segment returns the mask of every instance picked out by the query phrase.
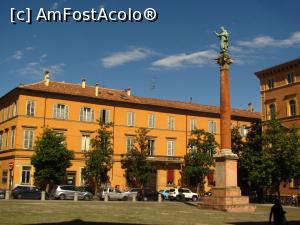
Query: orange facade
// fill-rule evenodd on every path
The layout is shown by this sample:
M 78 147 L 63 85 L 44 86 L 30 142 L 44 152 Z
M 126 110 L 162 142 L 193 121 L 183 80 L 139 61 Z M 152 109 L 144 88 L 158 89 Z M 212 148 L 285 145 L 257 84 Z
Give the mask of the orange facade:
M 149 137 L 152 141 L 152 152 L 148 159 L 157 166 L 157 174 L 152 180 L 153 187 L 160 189 L 169 186 L 180 186 L 180 170 L 187 147 L 190 130 L 196 128 L 204 129 L 214 133 L 219 143 L 220 139 L 219 108 L 187 102 L 180 102 L 132 96 L 130 90 L 116 90 L 86 85 L 85 81 L 79 84 L 49 81 L 49 77 L 45 77 L 44 81 L 15 88 L 0 99 L 0 188 L 8 188 L 20 184 L 34 184 L 33 173 L 34 169 L 31 165 L 30 158 L 33 153 L 34 140 L 40 135 L 45 125 L 66 136 L 67 148 L 75 152 L 75 157 L 69 170 L 66 182 L 78 185 L 82 185 L 81 169 L 85 166 L 83 152 L 89 150 L 89 143 L 98 127 L 98 119 L 103 119 L 113 123 L 113 138 L 114 158 L 113 167 L 109 173 L 110 181 L 112 186 L 119 185 L 122 189 L 126 189 L 126 183 L 120 161 L 122 155 L 126 154 L 126 150 L 134 137 L 137 128 L 146 127 L 150 129 Z M 232 123 L 238 126 L 244 125 L 248 126 L 251 121 L 259 120 L 260 114 L 243 110 L 234 110 L 232 112 Z M 14 164 L 13 169 L 8 168 L 10 162 Z
M 300 128 L 300 59 L 296 59 L 291 61 L 265 69 L 261 71 L 255 73 L 260 80 L 261 107 L 262 109 L 262 121 L 266 121 L 270 119 L 273 115 L 282 122 L 283 125 L 289 128 L 293 126 Z M 300 180 L 296 179 L 298 180 L 294 180 L 289 184 L 281 184 L 281 194 L 289 196 L 293 194 L 300 194 Z

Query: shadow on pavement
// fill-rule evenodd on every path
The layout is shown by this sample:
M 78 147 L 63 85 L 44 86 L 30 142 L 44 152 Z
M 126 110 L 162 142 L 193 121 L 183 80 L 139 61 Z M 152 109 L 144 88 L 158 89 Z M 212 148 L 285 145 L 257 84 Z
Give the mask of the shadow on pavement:
M 99 222 L 83 221 L 79 219 L 75 220 L 62 222 L 44 223 L 25 224 L 23 225 L 145 225 L 147 224 L 128 223 L 114 222 Z M 148 223 L 147 225 L 150 225 Z
M 241 225 L 269 225 L 274 223 L 265 222 L 267 221 L 263 222 L 259 222 L 259 221 L 257 222 L 230 222 L 229 224 L 229 222 L 226 224 Z M 291 225 L 298 225 L 300 224 L 300 220 L 296 221 L 288 221 L 288 223 L 286 224 Z

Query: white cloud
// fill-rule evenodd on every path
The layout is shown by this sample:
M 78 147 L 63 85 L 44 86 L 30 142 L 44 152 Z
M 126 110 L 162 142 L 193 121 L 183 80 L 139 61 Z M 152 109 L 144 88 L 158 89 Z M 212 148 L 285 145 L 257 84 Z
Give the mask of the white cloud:
M 127 51 L 113 53 L 110 55 L 101 59 L 101 61 L 104 67 L 109 68 L 110 68 L 122 65 L 129 62 L 138 61 L 146 58 L 154 54 L 155 54 L 155 52 L 151 50 L 143 48 L 134 48 L 134 49 Z
M 42 63 L 46 62 L 47 54 L 46 55 L 45 53 L 41 55 L 39 59 L 40 62 Z
M 17 50 L 11 57 L 12 59 L 19 60 L 23 58 L 23 52 L 21 50 Z
M 52 10 L 54 10 L 58 9 L 59 3 L 60 2 L 54 2 L 51 7 Z
M 218 53 L 214 50 L 208 50 L 204 51 L 201 51 L 189 54 L 184 53 L 173 55 L 168 56 L 158 60 L 152 63 L 153 66 L 167 69 L 180 68 L 193 65 L 200 66 L 210 63 L 213 59 L 217 57 Z
M 29 46 L 25 48 L 25 50 L 30 51 L 34 50 L 34 48 L 30 46 Z
M 43 72 L 46 70 L 51 71 L 49 72 L 53 75 L 58 75 L 63 73 L 64 71 L 65 64 L 61 63 L 60 64 L 56 64 L 45 66 L 42 65 L 38 62 L 32 62 L 28 63 L 22 68 L 17 69 L 16 72 L 22 76 L 27 78 L 28 79 L 32 80 L 42 79 L 43 77 Z
M 300 31 L 298 31 L 289 36 L 288 38 L 284 39 L 276 39 L 270 36 L 260 36 L 253 39 L 249 41 L 239 41 L 237 42 L 239 46 L 251 47 L 255 48 L 272 47 L 291 47 L 291 46 L 300 44 Z

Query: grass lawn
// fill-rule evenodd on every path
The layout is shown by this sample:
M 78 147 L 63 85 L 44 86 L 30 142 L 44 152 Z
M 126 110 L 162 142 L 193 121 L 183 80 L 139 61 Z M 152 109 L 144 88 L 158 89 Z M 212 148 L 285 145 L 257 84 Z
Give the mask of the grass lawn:
M 206 224 L 211 225 L 231 224 L 240 225 L 252 225 L 267 224 L 270 209 L 270 205 L 258 205 L 256 213 L 227 213 L 218 211 L 198 209 L 192 204 L 187 204 L 176 202 L 165 202 L 161 203 L 151 202 L 125 202 L 81 201 L 77 202 L 71 201 L 44 201 L 46 202 L 31 200 L 0 200 L 0 225 L 18 225 L 35 224 L 46 225 L 50 224 L 57 225 L 106 225 L 104 224 L 115 225 L 146 224 L 193 225 L 202 225 Z M 300 224 L 300 208 L 288 207 L 283 207 L 287 212 L 287 217 L 291 225 Z

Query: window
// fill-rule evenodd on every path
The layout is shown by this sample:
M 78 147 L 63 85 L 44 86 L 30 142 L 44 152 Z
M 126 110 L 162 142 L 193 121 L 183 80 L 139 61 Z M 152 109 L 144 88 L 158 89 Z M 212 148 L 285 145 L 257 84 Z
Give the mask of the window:
M 154 114 L 149 114 L 148 117 L 148 128 L 155 128 L 155 124 L 156 118 Z
M 135 141 L 135 137 L 133 136 L 129 136 L 127 137 L 126 138 L 126 150 L 128 154 L 134 147 Z
M 174 184 L 174 170 L 167 170 L 167 185 L 169 186 L 173 186 Z
M 26 115 L 29 116 L 34 116 L 35 114 L 35 102 L 31 100 L 28 100 L 26 103 Z
M 240 128 L 240 133 L 242 137 L 246 137 L 248 132 L 248 130 L 246 126 L 247 125 L 241 125 Z
M 290 84 L 294 83 L 295 81 L 295 77 L 293 72 L 291 72 L 287 74 L 287 83 Z
M 90 134 L 82 134 L 81 141 L 81 151 L 85 152 L 90 150 Z
M 2 184 L 6 184 L 8 179 L 8 169 L 7 171 L 6 169 L 2 171 Z
M 30 182 L 30 176 L 31 166 L 22 166 L 22 179 L 21 183 L 24 184 L 29 184 Z
M 131 127 L 133 127 L 135 122 L 135 113 L 133 112 L 128 112 L 127 115 L 127 125 Z
M 174 130 L 175 128 L 175 117 L 170 117 L 172 116 L 168 117 L 168 129 L 170 130 Z
M 11 131 L 11 147 L 12 149 L 15 148 L 15 129 L 14 127 Z
M 33 144 L 34 132 L 33 130 L 24 130 L 24 141 L 23 145 L 24 149 L 31 149 L 33 148 Z
M 80 184 L 81 186 L 85 186 L 85 182 L 86 184 L 84 177 L 84 168 L 80 168 L 80 176 L 81 180 L 80 178 Z
M 109 123 L 110 121 L 109 117 L 110 113 L 110 110 L 106 109 L 102 109 L 101 111 L 100 109 L 100 122 L 105 123 Z
M 0 135 L 0 150 L 2 150 L 3 140 L 3 132 L 1 132 Z
M 214 121 L 209 121 L 208 124 L 208 132 L 213 133 L 211 134 L 216 134 L 216 122 Z
M 270 119 L 274 119 L 276 116 L 276 108 L 275 103 L 271 103 L 269 106 L 269 113 L 268 118 Z
M 289 116 L 296 116 L 297 115 L 296 108 L 296 101 L 293 99 L 289 101 Z
M 80 113 L 80 121 L 83 121 L 90 122 L 94 121 L 94 110 L 90 108 L 86 107 L 82 107 Z
M 3 135 L 3 148 L 4 150 L 8 149 L 8 130 L 5 130 L 5 131 Z
M 69 110 L 67 105 L 61 104 L 54 104 L 54 108 L 53 117 L 57 119 L 68 119 L 68 112 Z
M 292 181 L 290 183 L 290 188 L 300 188 L 300 179 L 298 178 L 294 178 L 296 179 L 292 179 Z
M 271 79 L 267 81 L 267 85 L 268 89 L 273 89 L 274 87 L 274 79 Z
M 190 119 L 190 131 L 192 131 L 196 129 L 197 129 L 197 121 L 194 119 Z
M 155 140 L 153 139 L 149 139 L 148 142 L 148 154 L 149 156 L 153 156 L 155 152 Z
M 168 140 L 167 143 L 167 156 L 175 156 L 175 140 Z

